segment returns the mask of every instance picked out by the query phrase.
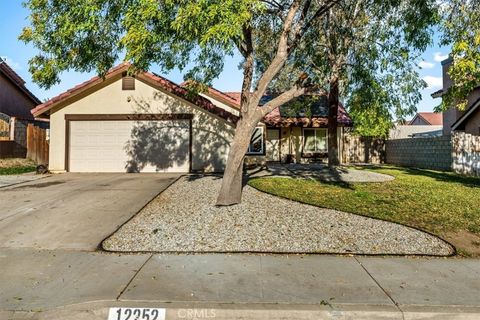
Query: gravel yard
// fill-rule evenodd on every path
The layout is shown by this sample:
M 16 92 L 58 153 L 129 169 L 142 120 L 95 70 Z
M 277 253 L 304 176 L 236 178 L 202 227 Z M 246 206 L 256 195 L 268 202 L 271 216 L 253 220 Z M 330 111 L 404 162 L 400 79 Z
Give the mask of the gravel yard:
M 449 255 L 454 251 L 450 245 L 436 237 L 411 228 L 396 224 L 329 209 L 325 209 L 275 197 L 245 186 L 242 204 L 229 207 L 215 207 L 214 204 L 221 181 L 219 177 L 211 176 L 202 177 L 188 176 L 180 179 L 157 197 L 136 216 L 103 242 L 104 249 L 110 251 L 134 252 L 139 251 L 166 252 L 256 252 L 295 253 L 347 253 L 370 254 L 406 254 Z

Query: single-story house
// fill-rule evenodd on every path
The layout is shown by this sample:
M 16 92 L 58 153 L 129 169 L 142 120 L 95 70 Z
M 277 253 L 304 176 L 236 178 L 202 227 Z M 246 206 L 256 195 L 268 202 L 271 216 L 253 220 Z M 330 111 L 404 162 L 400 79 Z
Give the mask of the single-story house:
M 131 65 L 124 63 L 109 71 L 103 78 L 95 77 L 36 107 L 32 112 L 36 118 L 50 118 L 50 158 L 49 169 L 55 172 L 223 172 L 239 113 L 239 99 L 211 87 L 206 93 L 193 94 L 184 87 L 153 73 L 141 72 L 131 76 L 127 72 Z M 254 133 L 247 154 L 248 161 L 287 161 L 306 162 L 328 153 L 327 135 L 327 109 L 325 96 L 312 97 L 302 97 L 272 112 L 259 124 Z M 341 145 L 344 128 L 352 126 L 352 122 L 342 105 L 338 107 L 339 141 Z M 305 102 L 309 102 L 302 109 L 292 107 Z
M 0 158 L 24 158 L 27 156 L 37 159 L 33 156 L 37 152 L 32 152 L 28 153 L 28 126 L 31 125 L 47 130 L 48 126 L 48 122 L 42 121 L 35 121 L 33 116 L 31 110 L 42 102 L 25 86 L 25 81 L 9 66 L 5 60 L 0 57 Z M 30 152 L 34 149 L 31 144 Z

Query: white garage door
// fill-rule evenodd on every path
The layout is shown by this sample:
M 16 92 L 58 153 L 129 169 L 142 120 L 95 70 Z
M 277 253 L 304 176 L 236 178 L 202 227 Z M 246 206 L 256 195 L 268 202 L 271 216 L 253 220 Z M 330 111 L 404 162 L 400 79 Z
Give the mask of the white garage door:
M 74 172 L 188 172 L 190 155 L 189 128 L 189 120 L 137 121 L 125 120 L 123 121 L 70 121 L 69 162 L 69 171 Z

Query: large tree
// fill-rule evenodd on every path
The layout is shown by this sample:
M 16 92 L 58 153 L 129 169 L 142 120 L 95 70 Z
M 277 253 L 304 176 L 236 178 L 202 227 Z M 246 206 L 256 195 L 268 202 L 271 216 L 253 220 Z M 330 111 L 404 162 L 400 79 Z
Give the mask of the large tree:
M 313 52 L 298 50 L 294 54 L 305 58 L 301 65 L 283 71 L 283 75 L 274 84 L 276 90 L 285 90 L 291 78 L 307 70 L 310 78 L 328 92 L 329 118 L 328 138 L 329 165 L 337 165 L 339 161 L 337 141 L 337 118 L 339 99 L 345 100 L 355 124 L 356 133 L 366 136 L 386 136 L 394 119 L 401 119 L 415 112 L 417 104 L 421 98 L 420 92 L 426 85 L 419 75 L 418 68 L 419 56 L 432 41 L 433 29 L 437 22 L 437 8 L 436 1 L 402 2 L 400 6 L 398 1 L 353 0 L 343 0 L 333 7 L 318 22 L 319 38 L 313 46 L 304 48 Z
M 288 63 L 293 52 L 300 46 L 306 45 L 302 40 L 306 34 L 315 32 L 314 22 L 325 14 L 338 0 L 162 0 L 98 0 L 80 1 L 30 0 L 25 4 L 31 11 L 31 26 L 24 28 L 20 38 L 35 45 L 41 52 L 30 60 L 30 69 L 34 80 L 46 88 L 59 82 L 59 74 L 65 70 L 89 71 L 95 70 L 102 75 L 120 58 L 130 61 L 140 70 L 145 70 L 153 63 L 158 63 L 164 72 L 178 66 L 181 70 L 191 63 L 185 78 L 194 79 L 198 83 L 209 83 L 222 72 L 225 56 L 239 52 L 243 57 L 243 81 L 241 98 L 240 119 L 236 124 L 235 135 L 231 145 L 220 192 L 217 201 L 217 205 L 229 205 L 241 202 L 243 162 L 253 130 L 262 118 L 277 107 L 313 88 L 303 75 L 292 82 L 290 88 L 259 108 L 259 102 L 271 82 Z M 260 30 L 267 27 L 275 33 L 274 44 L 271 48 L 271 59 L 253 86 L 253 81 L 256 64 L 256 46 Z
M 198 83 L 208 84 L 219 75 L 223 68 L 225 56 L 240 53 L 243 58 L 242 68 L 243 74 L 240 115 L 230 149 L 220 192 L 217 201 L 217 205 L 229 205 L 241 202 L 243 161 L 253 130 L 263 117 L 277 107 L 316 88 L 312 81 L 309 61 L 329 60 L 314 49 L 320 47 L 326 36 L 322 27 L 326 17 L 342 0 L 92 0 L 85 1 L 66 0 L 27 0 L 26 5 L 31 11 L 30 19 L 31 25 L 23 29 L 20 38 L 38 48 L 40 53 L 30 60 L 30 68 L 34 81 L 47 88 L 58 82 L 60 73 L 66 70 L 87 71 L 95 70 L 102 76 L 120 59 L 129 60 L 139 70 L 147 70 L 151 64 L 158 64 L 164 72 L 175 68 L 186 69 L 186 79 L 194 79 Z M 403 17 L 409 22 L 429 16 L 431 7 L 418 5 L 424 3 L 430 4 L 434 1 L 397 0 L 379 1 L 370 1 L 369 6 L 381 7 L 386 5 L 393 10 L 400 8 L 412 8 L 398 13 L 413 15 Z M 281 71 L 290 69 L 301 70 L 295 77 L 289 77 L 289 82 L 284 91 L 260 108 L 259 103 L 266 90 L 281 76 Z M 398 28 L 410 27 L 412 32 L 419 24 L 410 25 L 400 24 Z M 379 44 L 386 39 L 378 38 Z M 267 42 L 265 34 L 270 35 Z M 416 7 L 423 9 L 415 11 Z

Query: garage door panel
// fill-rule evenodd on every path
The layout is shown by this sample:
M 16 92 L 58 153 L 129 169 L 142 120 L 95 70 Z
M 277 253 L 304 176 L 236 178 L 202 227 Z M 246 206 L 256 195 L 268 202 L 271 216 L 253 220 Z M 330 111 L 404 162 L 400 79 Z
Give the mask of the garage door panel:
M 189 148 L 189 121 L 181 120 L 173 120 L 171 121 L 70 121 L 70 150 L 69 155 L 70 171 L 75 172 L 189 172 Z

